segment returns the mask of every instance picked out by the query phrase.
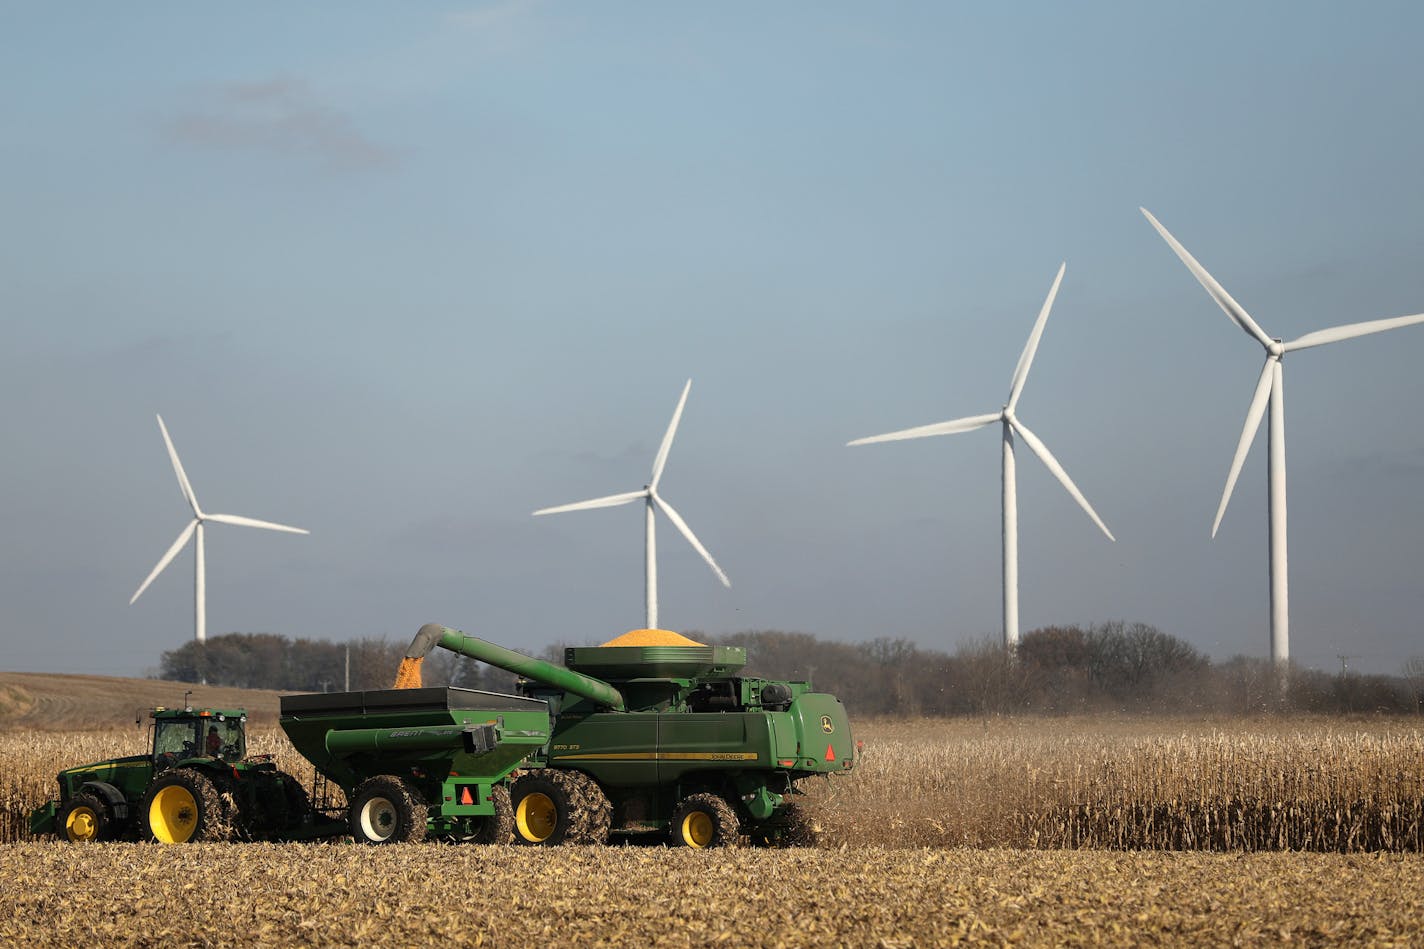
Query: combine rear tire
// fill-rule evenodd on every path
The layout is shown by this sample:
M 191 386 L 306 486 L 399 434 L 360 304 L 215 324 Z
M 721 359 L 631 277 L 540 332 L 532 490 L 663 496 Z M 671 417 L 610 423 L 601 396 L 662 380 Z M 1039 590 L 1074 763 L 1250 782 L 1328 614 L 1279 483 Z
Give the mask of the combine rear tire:
M 712 793 L 700 793 L 691 795 L 680 802 L 674 811 L 670 825 L 671 842 L 676 846 L 687 846 L 699 849 L 715 847 L 736 846 L 740 837 L 740 825 L 734 810 L 722 797 Z
M 358 843 L 385 844 L 400 842 L 416 842 L 424 839 L 427 829 L 427 807 L 407 784 L 397 776 L 383 775 L 368 779 L 357 787 L 349 809 L 349 824 L 352 835 Z
M 592 779 L 582 773 L 546 768 L 526 774 L 515 783 L 512 794 L 515 823 L 515 839 L 517 843 L 541 845 L 606 843 L 613 809 L 601 787 Z
M 55 819 L 55 833 L 60 839 L 78 843 L 85 842 L 97 842 L 109 839 L 113 834 L 112 819 L 107 805 L 97 796 L 87 793 L 81 793 L 74 796 L 59 809 Z
M 139 811 L 150 839 L 163 843 L 183 843 L 201 841 L 229 841 L 235 839 L 237 828 L 231 810 L 230 797 L 226 800 L 212 780 L 204 774 L 191 768 L 180 768 L 164 772 L 150 784 L 145 794 Z

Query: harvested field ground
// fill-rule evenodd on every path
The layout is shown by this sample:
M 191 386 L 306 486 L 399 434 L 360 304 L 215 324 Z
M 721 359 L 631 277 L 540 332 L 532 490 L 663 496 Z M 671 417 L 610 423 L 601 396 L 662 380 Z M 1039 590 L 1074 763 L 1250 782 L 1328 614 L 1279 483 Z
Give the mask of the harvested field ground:
M 0 676 L 7 701 L 24 694 L 0 714 L 0 892 L 12 915 L 0 920 L 0 945 L 424 944 L 438 941 L 492 945 L 946 945 L 961 941 L 1025 944 L 1424 944 L 1424 730 L 1417 719 L 1200 720 L 1112 718 L 854 722 L 865 749 L 854 773 L 841 780 L 807 782 L 822 836 L 818 849 L 690 851 L 660 847 L 550 848 L 407 845 L 373 848 L 344 844 L 69 845 L 28 839 L 25 815 L 53 794 L 53 775 L 62 767 L 145 750 L 146 731 L 131 724 L 135 697 L 155 685 L 133 679 L 134 692 L 97 685 L 69 706 L 55 696 L 69 686 Z M 40 707 L 94 713 L 123 701 L 112 728 L 83 731 L 27 728 Z M 311 773 L 278 730 L 255 720 L 249 751 L 275 754 L 280 766 L 309 782 Z M 194 699 L 272 709 L 272 693 L 213 697 L 205 692 Z
M 805 945 L 934 946 L 973 941 L 996 945 L 1342 945 L 1417 945 L 1424 918 L 1424 860 L 1417 856 L 1253 855 L 945 850 L 690 851 L 642 848 L 534 848 L 419 845 L 370 848 L 347 845 L 98 845 L 79 850 L 55 843 L 31 843 L 0 850 L 1 944 L 40 946 L 127 943 L 152 946 L 290 944 L 333 946 L 454 944 L 521 947 L 546 945 L 793 946 Z

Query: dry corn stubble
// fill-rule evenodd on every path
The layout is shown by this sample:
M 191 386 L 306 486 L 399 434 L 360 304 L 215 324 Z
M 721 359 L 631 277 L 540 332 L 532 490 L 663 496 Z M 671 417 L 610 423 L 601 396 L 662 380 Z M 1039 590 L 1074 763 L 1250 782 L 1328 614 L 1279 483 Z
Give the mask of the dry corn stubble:
M 1017 719 L 985 722 L 961 720 L 871 721 L 854 728 L 866 749 L 850 776 L 805 782 L 824 846 L 994 847 L 1226 850 L 1424 851 L 1424 735 L 1413 720 L 1222 721 L 1074 719 Z M 54 774 L 63 767 L 145 750 L 146 731 L 132 728 L 71 734 L 24 731 L 0 732 L 0 843 L 27 838 L 27 812 L 55 795 Z M 275 754 L 278 765 L 309 784 L 313 772 L 276 728 L 255 728 L 250 735 L 251 752 Z
M 847 849 L 803 851 L 730 850 L 709 852 L 625 847 L 534 848 L 414 845 L 379 848 L 313 844 L 96 845 L 80 848 L 53 843 L 25 843 L 0 850 L 0 896 L 8 910 L 0 922 L 0 944 L 47 946 L 120 942 L 147 945 L 479 945 L 666 945 L 670 946 L 951 945 L 966 941 L 1019 945 L 1260 944 L 1409 944 L 1424 923 L 1423 858 L 1416 855 L 1210 854 Z

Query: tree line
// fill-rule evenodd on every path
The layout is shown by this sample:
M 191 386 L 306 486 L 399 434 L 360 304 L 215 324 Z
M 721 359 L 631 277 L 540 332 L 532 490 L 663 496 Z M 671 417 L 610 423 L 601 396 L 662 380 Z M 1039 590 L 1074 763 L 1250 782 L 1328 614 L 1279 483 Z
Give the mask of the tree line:
M 1424 662 L 1411 660 L 1402 676 L 1334 674 L 1293 667 L 1283 685 L 1270 660 L 1238 656 L 1214 662 L 1190 644 L 1144 623 L 1107 622 L 1090 626 L 1051 626 L 1027 632 L 1012 658 L 994 641 L 964 644 L 949 652 L 922 648 L 908 639 L 879 638 L 860 643 L 827 642 L 808 633 L 769 630 L 720 635 L 687 632 L 695 641 L 748 647 L 747 674 L 776 679 L 809 680 L 820 690 L 836 694 L 853 714 L 948 716 L 1109 712 L 1133 714 L 1249 714 L 1264 711 L 1304 711 L 1324 713 L 1424 713 Z M 293 692 L 343 691 L 373 689 L 390 688 L 406 644 L 373 637 L 344 642 L 232 633 L 162 653 L 158 678 Z M 510 692 L 514 675 L 437 648 L 423 663 L 424 684 Z M 555 663 L 562 662 L 564 642 L 548 646 L 539 657 Z

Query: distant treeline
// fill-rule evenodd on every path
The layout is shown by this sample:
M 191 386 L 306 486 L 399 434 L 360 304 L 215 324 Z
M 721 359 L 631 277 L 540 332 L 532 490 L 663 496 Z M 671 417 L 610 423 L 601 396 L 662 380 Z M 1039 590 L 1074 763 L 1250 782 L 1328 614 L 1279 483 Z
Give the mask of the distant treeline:
M 1424 713 L 1424 663 L 1412 662 L 1406 674 L 1398 677 L 1292 669 L 1283 694 L 1270 660 L 1239 656 L 1216 663 L 1189 644 L 1148 625 L 1110 622 L 1087 627 L 1047 627 L 1026 633 L 1013 660 L 994 642 L 963 645 L 951 653 L 920 648 L 908 640 L 881 638 L 854 644 L 821 640 L 808 633 L 758 630 L 718 636 L 691 631 L 687 635 L 701 642 L 747 646 L 749 654 L 748 674 L 784 679 L 810 679 L 818 689 L 836 694 L 856 714 L 949 716 L 1021 714 L 1059 715 L 1082 712 L 1247 714 L 1265 710 L 1293 710 L 1326 713 Z M 348 643 L 294 639 L 272 634 L 228 634 L 163 653 L 159 678 L 284 691 L 337 691 L 346 688 L 348 663 L 350 689 L 389 688 L 406 644 L 368 638 Z M 437 648 L 424 662 L 424 683 L 501 691 L 512 689 L 513 675 Z M 563 643 L 545 648 L 541 658 L 561 662 Z

